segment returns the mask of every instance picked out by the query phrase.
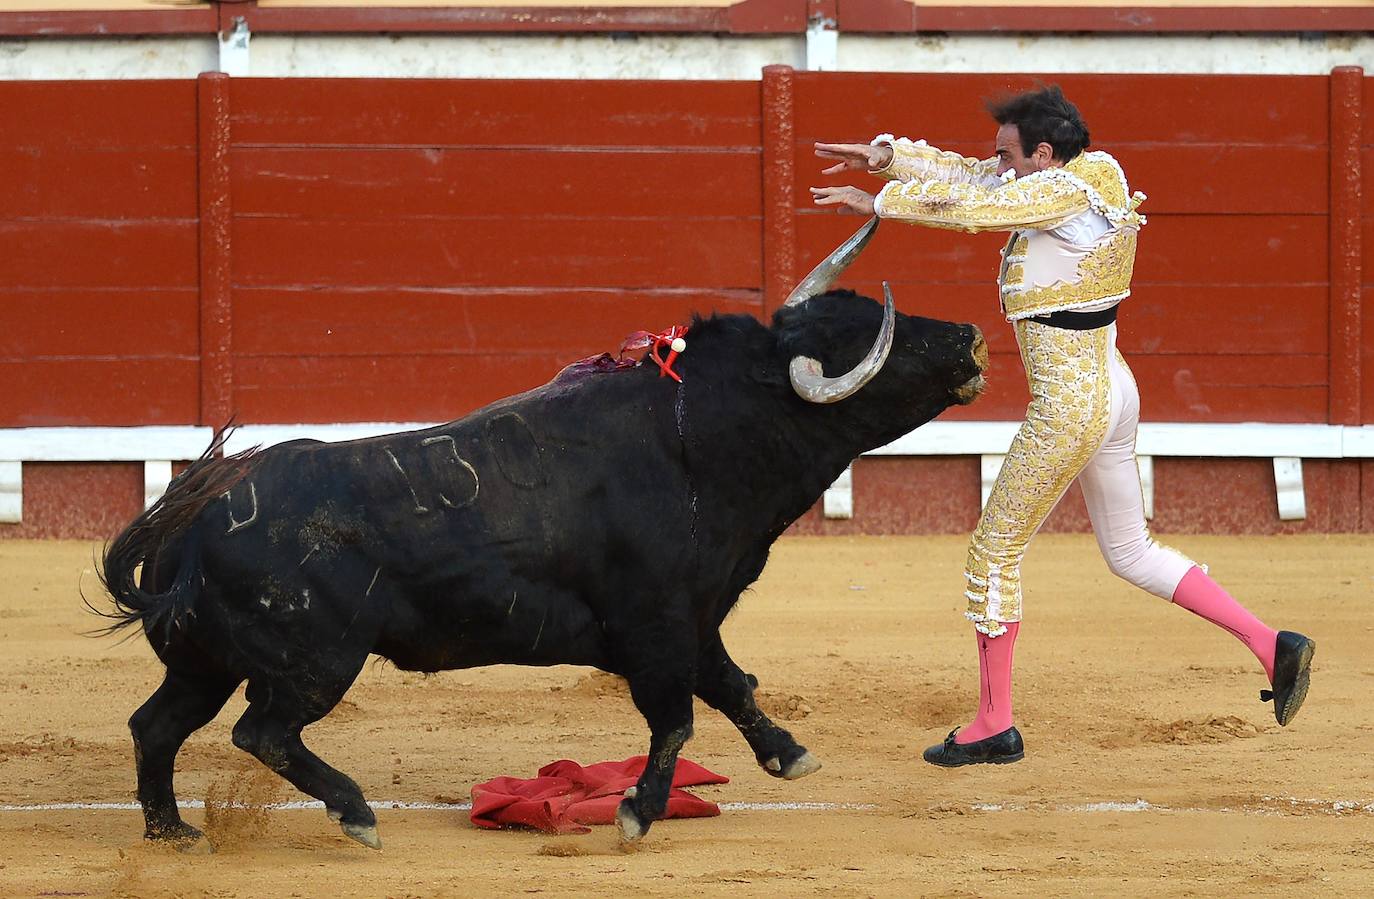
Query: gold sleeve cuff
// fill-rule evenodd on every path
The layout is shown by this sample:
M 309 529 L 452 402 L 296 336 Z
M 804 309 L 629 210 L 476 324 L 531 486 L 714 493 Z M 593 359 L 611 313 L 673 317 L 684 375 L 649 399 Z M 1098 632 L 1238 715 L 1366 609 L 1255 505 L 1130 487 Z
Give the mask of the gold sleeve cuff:
M 992 185 L 1001 181 L 996 174 L 997 158 L 978 160 L 931 146 L 923 140 L 911 141 L 905 138 L 896 139 L 890 134 L 883 134 L 874 139 L 870 144 L 890 146 L 894 155 L 886 167 L 871 173 L 888 180 L 902 181 L 937 180 L 958 183 Z
M 931 180 L 888 183 L 874 200 L 878 216 L 932 227 L 973 232 L 1014 230 L 1023 228 L 1052 229 L 1092 208 L 1089 197 L 1070 180 L 1037 174 L 993 187 Z

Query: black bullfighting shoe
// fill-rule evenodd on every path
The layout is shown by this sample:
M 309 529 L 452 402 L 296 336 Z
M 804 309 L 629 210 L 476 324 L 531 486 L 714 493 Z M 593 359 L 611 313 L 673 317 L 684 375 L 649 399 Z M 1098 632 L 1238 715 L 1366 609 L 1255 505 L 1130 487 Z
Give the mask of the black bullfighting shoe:
M 1281 726 L 1286 726 L 1296 715 L 1305 700 L 1309 687 L 1311 662 L 1315 652 L 1315 641 L 1297 632 L 1279 631 L 1277 639 L 1272 690 L 1260 690 L 1260 700 L 1266 702 L 1273 700 L 1276 719 Z
M 1007 764 L 1021 760 L 1024 756 L 1024 745 L 1020 732 L 1013 726 L 998 734 L 967 744 L 959 744 L 954 741 L 958 730 L 951 731 L 942 744 L 927 748 L 923 754 L 924 761 L 943 767 L 955 767 L 974 764 Z

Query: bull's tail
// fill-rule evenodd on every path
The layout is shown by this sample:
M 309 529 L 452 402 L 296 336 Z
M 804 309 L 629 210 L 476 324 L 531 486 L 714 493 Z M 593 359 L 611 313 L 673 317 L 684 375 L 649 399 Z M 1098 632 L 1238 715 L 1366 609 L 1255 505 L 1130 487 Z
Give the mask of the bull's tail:
M 103 610 L 86 603 L 92 611 L 112 622 L 95 632 L 104 636 L 140 622 L 147 633 L 160 626 L 166 629 L 183 623 L 202 587 L 199 536 L 192 524 L 206 505 L 242 479 L 256 462 L 256 448 L 222 458 L 216 456 L 232 430 L 232 426 L 217 431 L 205 453 L 171 481 L 165 493 L 106 546 L 99 572 L 100 581 L 113 599 L 114 609 Z M 174 551 L 180 559 L 171 584 L 162 589 L 153 576 L 161 554 Z

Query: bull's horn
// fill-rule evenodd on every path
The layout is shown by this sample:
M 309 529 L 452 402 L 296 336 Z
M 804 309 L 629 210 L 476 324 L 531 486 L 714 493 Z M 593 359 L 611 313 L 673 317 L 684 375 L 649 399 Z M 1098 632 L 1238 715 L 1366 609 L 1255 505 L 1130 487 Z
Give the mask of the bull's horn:
M 884 318 L 877 338 L 867 355 L 855 368 L 843 375 L 831 378 L 824 376 L 821 362 L 809 357 L 796 355 L 790 362 L 789 375 L 793 390 L 804 400 L 815 403 L 833 403 L 851 396 L 876 375 L 886 361 L 892 345 L 895 326 L 895 305 L 889 284 L 883 282 L 885 301 Z
M 792 306 L 825 292 L 862 251 L 876 231 L 880 219 L 875 215 L 857 231 L 837 248 L 824 260 L 794 289 L 785 302 L 783 306 Z

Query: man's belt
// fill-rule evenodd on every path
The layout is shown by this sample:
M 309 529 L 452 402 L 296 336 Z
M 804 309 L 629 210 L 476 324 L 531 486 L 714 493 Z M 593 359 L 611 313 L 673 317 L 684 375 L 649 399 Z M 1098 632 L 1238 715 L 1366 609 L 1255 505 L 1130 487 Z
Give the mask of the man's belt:
M 1110 325 L 1117 320 L 1118 304 L 1104 310 L 1091 312 L 1060 311 L 1044 315 L 1028 317 L 1030 321 L 1070 330 L 1092 330 Z

